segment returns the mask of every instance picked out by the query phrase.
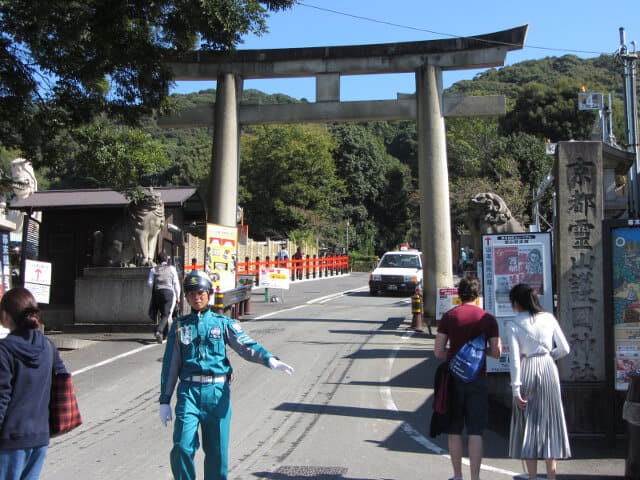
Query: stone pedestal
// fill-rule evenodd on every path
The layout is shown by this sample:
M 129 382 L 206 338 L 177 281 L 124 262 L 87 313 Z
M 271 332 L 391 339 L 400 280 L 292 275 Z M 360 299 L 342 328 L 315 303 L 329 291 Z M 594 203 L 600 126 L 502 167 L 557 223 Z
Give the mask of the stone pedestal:
M 98 267 L 90 267 L 84 269 L 82 277 L 77 278 L 75 283 L 74 318 L 75 323 L 102 324 L 152 324 L 148 312 L 151 296 L 151 289 L 147 284 L 150 267 L 130 268 Z

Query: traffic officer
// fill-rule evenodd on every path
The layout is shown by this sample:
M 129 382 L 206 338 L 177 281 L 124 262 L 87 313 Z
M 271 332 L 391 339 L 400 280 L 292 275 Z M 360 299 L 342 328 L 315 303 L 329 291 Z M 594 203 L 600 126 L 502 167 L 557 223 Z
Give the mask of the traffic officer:
M 184 283 L 184 292 L 192 310 L 190 314 L 177 319 L 172 325 L 167 338 L 161 373 L 160 418 L 163 425 L 172 420 L 170 400 L 178 380 L 173 441 L 174 445 L 170 454 L 171 469 L 175 480 L 195 480 L 194 456 L 200 444 L 197 431 L 201 424 L 205 480 L 226 480 L 228 469 L 228 445 L 231 411 L 229 381 L 233 371 L 226 353 L 226 345 L 230 346 L 245 359 L 291 374 L 293 368 L 275 357 L 246 334 L 239 323 L 225 316 L 213 313 L 209 307 L 212 285 L 207 273 L 195 271 L 186 276 Z

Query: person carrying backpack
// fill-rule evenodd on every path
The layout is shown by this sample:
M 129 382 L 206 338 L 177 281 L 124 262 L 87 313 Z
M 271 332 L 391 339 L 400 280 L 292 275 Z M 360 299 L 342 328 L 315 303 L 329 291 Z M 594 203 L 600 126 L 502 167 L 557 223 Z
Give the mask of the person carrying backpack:
M 462 432 L 465 427 L 468 435 L 468 446 L 470 462 L 471 480 L 479 480 L 483 446 L 482 435 L 488 420 L 488 388 L 485 366 L 475 379 L 467 383 L 452 375 L 450 379 L 453 384 L 454 393 L 452 419 L 445 431 L 448 435 L 448 443 L 454 475 L 451 480 L 462 480 L 461 462 L 463 451 Z M 480 281 L 476 278 L 465 278 L 459 282 L 458 293 L 462 304 L 450 310 L 444 314 L 439 324 L 436 336 L 434 351 L 436 357 L 450 361 L 465 344 L 484 334 L 488 341 L 487 355 L 496 358 L 500 357 L 502 349 L 498 325 L 495 317 L 474 304 L 481 291 Z
M 176 269 L 173 265 L 169 265 L 167 254 L 161 251 L 158 255 L 159 264 L 152 268 L 149 275 L 147 284 L 152 288 L 152 295 L 149 313 L 151 320 L 155 322 L 158 311 L 161 316 L 155 331 L 155 338 L 158 343 L 162 343 L 167 334 L 169 326 L 169 320 L 172 316 L 173 311 L 180 294 L 180 283 Z

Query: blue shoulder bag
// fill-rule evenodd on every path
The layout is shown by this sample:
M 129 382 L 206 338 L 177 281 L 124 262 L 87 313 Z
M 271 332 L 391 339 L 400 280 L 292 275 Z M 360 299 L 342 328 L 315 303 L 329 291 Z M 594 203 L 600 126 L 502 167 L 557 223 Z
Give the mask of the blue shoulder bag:
M 452 375 L 462 381 L 468 383 L 476 379 L 485 362 L 486 339 L 484 333 L 474 339 L 467 342 L 456 354 L 449 362 L 449 369 Z

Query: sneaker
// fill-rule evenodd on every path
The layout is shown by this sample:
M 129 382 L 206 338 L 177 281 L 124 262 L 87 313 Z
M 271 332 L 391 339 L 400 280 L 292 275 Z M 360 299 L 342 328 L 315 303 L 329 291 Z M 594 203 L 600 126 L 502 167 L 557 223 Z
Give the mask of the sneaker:
M 163 337 L 161 333 L 157 332 L 155 332 L 155 338 L 157 342 L 157 343 L 162 344 L 163 342 Z

